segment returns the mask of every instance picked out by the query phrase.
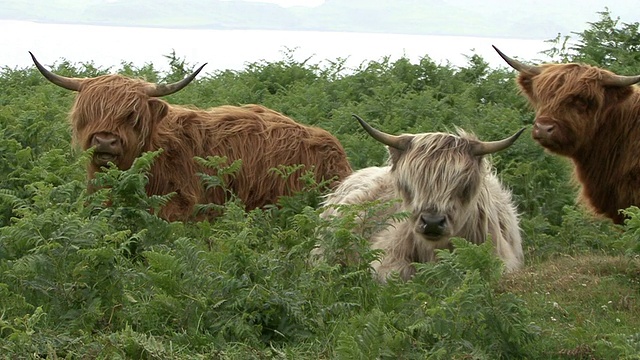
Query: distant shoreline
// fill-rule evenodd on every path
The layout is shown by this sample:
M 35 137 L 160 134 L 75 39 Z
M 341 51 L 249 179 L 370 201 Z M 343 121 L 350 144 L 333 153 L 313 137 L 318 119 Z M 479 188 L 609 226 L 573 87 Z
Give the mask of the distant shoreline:
M 517 58 L 535 62 L 546 57 L 539 53 L 552 47 L 543 40 L 512 39 L 508 38 L 435 35 L 310 31 L 253 30 L 223 30 L 184 28 L 180 29 L 172 28 L 130 27 L 8 20 L 0 20 L 0 33 L 12 35 L 0 37 L 0 48 L 7 50 L 0 53 L 0 67 L 28 67 L 33 65 L 28 52 L 32 51 L 43 64 L 54 66 L 62 61 L 92 64 L 97 67 L 108 68 L 118 68 L 124 63 L 136 66 L 151 64 L 158 69 L 168 68 L 167 54 L 173 54 L 191 64 L 209 63 L 204 72 L 246 69 L 247 64 L 283 61 L 310 62 L 325 67 L 340 63 L 343 69 L 355 69 L 371 61 L 391 63 L 403 57 L 416 64 L 427 58 L 436 64 L 447 64 L 457 67 L 467 66 L 472 56 L 479 55 L 492 67 L 507 66 L 490 45 L 495 45 L 508 54 Z
M 339 30 L 322 28 L 293 28 L 275 27 L 271 28 L 261 27 L 245 27 L 235 26 L 231 27 L 208 25 L 196 25 L 192 26 L 180 25 L 135 24 L 116 22 L 106 22 L 102 23 L 94 22 L 71 22 L 51 20 L 33 19 L 22 19 L 4 18 L 0 17 L 0 21 L 30 22 L 38 24 L 55 25 L 101 26 L 106 27 L 154 29 L 200 30 L 239 31 L 271 31 L 294 32 L 313 32 L 336 33 L 375 34 L 386 34 L 416 36 L 443 36 L 454 37 L 477 38 L 485 38 L 489 37 L 473 34 L 435 32 L 431 33 L 415 32 L 372 31 L 367 31 L 343 29 Z M 512 39 L 531 40 L 540 40 L 533 37 L 499 36 L 492 36 L 496 38 Z

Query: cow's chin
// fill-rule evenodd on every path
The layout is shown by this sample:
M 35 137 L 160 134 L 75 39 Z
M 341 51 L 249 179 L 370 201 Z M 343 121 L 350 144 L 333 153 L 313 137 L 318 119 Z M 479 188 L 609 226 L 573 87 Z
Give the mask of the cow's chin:
M 452 235 L 448 231 L 438 232 L 427 232 L 423 231 L 419 225 L 417 225 L 415 231 L 416 235 L 425 240 L 432 243 L 439 243 L 448 241 Z
M 533 136 L 533 138 L 538 144 L 551 151 L 555 151 L 554 150 L 559 148 L 559 146 L 553 141 L 549 138 L 543 137 L 539 137 Z
M 534 140 L 548 151 L 555 154 L 567 156 L 571 156 L 574 153 L 572 144 L 565 143 L 560 141 L 555 141 L 554 139 L 546 138 L 535 138 L 534 136 Z
M 98 152 L 100 153 L 94 153 L 93 158 L 93 163 L 98 167 L 107 167 L 109 163 L 113 163 L 117 165 L 118 165 L 118 163 L 119 155 L 110 153 L 102 152 Z

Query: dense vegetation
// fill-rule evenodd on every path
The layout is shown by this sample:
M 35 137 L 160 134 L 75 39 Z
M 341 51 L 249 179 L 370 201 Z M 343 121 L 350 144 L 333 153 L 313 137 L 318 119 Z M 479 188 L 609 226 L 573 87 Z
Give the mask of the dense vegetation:
M 310 267 L 307 256 L 321 233 L 327 233 L 328 254 L 336 253 L 347 244 L 365 244 L 362 238 L 347 231 L 354 223 L 349 217 L 331 224 L 319 218 L 317 185 L 310 181 L 306 192 L 282 200 L 278 207 L 246 212 L 236 200 L 225 205 L 225 215 L 213 222 L 167 223 L 144 210 L 162 205 L 166 197 L 147 197 L 144 192 L 145 174 L 156 153 L 142 155 L 130 171 L 108 170 L 97 179 L 109 188 L 88 195 L 84 167 L 89 156 L 72 146 L 66 117 L 75 94 L 48 83 L 34 68 L 14 69 L 4 67 L 0 72 L 0 275 L 0 358 L 201 359 L 328 358 L 361 359 L 640 359 L 640 210 L 629 208 L 630 220 L 622 227 L 592 216 L 575 204 L 576 187 L 571 180 L 570 166 L 564 159 L 547 154 L 526 135 L 507 150 L 492 157 L 501 179 L 511 188 L 520 211 L 527 266 L 516 274 L 504 276 L 489 244 L 473 246 L 458 238 L 455 252 L 442 252 L 440 262 L 421 265 L 413 281 L 391 280 L 386 286 L 374 282 L 366 262 L 342 266 L 326 263 Z M 414 64 L 407 60 L 366 62 L 356 69 L 345 69 L 341 60 L 313 64 L 286 56 L 281 62 L 248 64 L 245 70 L 214 72 L 168 98 L 171 103 L 208 107 L 226 104 L 260 103 L 286 113 L 300 122 L 327 128 L 343 142 L 355 169 L 384 163 L 386 150 L 367 136 L 350 116 L 354 112 L 389 133 L 453 130 L 456 125 L 489 140 L 501 138 L 532 122 L 533 114 L 515 87 L 513 72 L 505 68 L 490 68 L 483 59 L 474 55 L 463 68 L 436 64 L 427 57 Z M 572 47 L 560 37 L 550 42 L 550 55 L 562 62 L 575 60 L 605 66 L 622 74 L 640 74 L 640 35 L 637 24 L 622 23 L 605 12 L 588 29 L 571 35 Z M 173 54 L 167 56 L 172 71 L 158 72 L 151 63 L 140 67 L 125 62 L 119 69 L 100 69 L 88 64 L 57 63 L 53 71 L 66 76 L 93 76 L 115 71 L 157 82 L 178 80 L 195 67 Z M 359 245 L 358 256 L 368 260 L 378 255 Z

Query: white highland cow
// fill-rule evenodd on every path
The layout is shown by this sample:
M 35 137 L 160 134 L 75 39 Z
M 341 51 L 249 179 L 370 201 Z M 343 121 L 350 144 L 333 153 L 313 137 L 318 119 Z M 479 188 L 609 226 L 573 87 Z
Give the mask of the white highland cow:
M 503 140 L 491 142 L 482 142 L 472 135 L 458 129 L 458 135 L 443 133 L 406 134 L 395 136 L 387 134 L 373 128 L 358 116 L 354 115 L 366 131 L 376 140 L 389 147 L 389 166 L 360 169 L 349 176 L 324 201 L 323 219 L 341 215 L 334 204 L 360 204 L 378 200 L 388 203 L 400 198 L 391 209 L 385 211 L 410 213 L 407 219 L 392 221 L 389 226 L 372 234 L 369 240 L 372 248 L 384 251 L 381 260 L 371 263 L 379 279 L 384 282 L 391 272 L 398 272 L 401 278 L 407 280 L 416 272 L 411 263 L 435 261 L 435 249 L 452 249 L 450 238 L 459 237 L 475 244 L 484 243 L 489 236 L 497 253 L 504 263 L 507 271 L 517 270 L 523 264 L 523 253 L 517 213 L 509 191 L 502 186 L 485 155 L 506 149 L 515 142 L 524 129 Z

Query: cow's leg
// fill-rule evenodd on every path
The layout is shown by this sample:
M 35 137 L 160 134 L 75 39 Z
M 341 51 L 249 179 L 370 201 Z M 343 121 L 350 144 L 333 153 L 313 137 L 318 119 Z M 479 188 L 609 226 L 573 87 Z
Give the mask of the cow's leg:
M 159 216 L 164 219 L 168 221 L 186 221 L 192 219 L 192 215 L 194 211 L 195 202 L 188 199 L 180 194 L 175 194 L 171 199 L 160 211 Z

